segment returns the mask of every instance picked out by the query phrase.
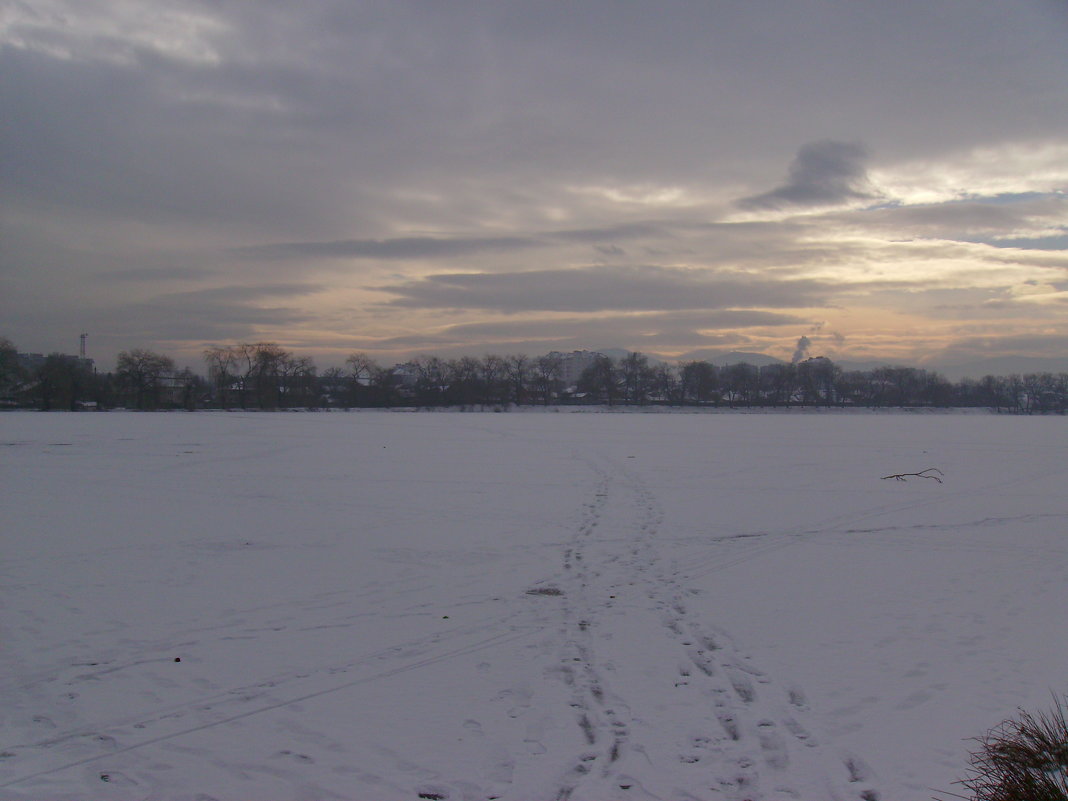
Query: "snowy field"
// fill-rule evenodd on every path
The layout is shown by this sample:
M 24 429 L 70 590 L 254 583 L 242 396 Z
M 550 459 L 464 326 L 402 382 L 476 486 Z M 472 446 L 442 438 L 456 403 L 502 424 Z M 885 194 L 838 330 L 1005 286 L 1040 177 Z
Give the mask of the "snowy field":
M 972 738 L 1021 708 L 1046 709 L 1068 683 L 1068 420 L 980 415 L 431 414 L 365 413 L 0 414 L 0 799 L 354 800 L 663 801 L 913 801 L 956 789 Z M 930 467 L 942 469 L 946 481 L 880 479 Z

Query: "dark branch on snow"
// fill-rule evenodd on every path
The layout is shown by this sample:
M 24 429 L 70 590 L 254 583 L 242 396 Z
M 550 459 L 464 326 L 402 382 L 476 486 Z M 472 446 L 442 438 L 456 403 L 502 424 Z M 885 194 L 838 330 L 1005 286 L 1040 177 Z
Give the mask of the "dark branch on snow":
M 894 474 L 882 477 L 882 480 L 891 479 L 895 479 L 898 481 L 906 481 L 908 477 L 918 477 L 932 479 L 942 484 L 944 475 L 938 468 L 928 468 L 919 472 Z M 930 473 L 937 473 L 937 475 L 933 475 Z

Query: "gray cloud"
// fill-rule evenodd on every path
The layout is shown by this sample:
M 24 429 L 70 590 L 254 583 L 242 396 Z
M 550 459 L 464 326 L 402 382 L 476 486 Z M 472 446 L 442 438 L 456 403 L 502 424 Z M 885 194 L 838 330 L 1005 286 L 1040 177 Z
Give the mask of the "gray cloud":
M 177 2 L 170 7 L 210 21 L 192 44 L 213 57 L 191 60 L 158 44 L 186 34 L 171 27 L 165 36 L 116 37 L 144 22 L 125 23 L 120 5 L 49 2 L 67 25 L 16 24 L 20 46 L 3 47 L 5 131 L 7 186 L 89 212 L 109 210 L 140 218 L 243 221 L 290 230 L 328 228 L 358 220 L 368 234 L 415 201 L 390 199 L 394 187 L 432 187 L 454 202 L 434 207 L 442 217 L 491 212 L 506 194 L 533 212 L 547 183 L 712 182 L 760 173 L 800 137 L 811 138 L 833 116 L 882 154 L 903 146 L 937 150 L 950 141 L 964 148 L 1006 128 L 1037 136 L 1064 129 L 1059 105 L 1019 91 L 1020 78 L 1055 89 L 1056 17 L 1032 10 L 974 15 L 939 15 L 926 9 L 835 8 L 833 37 L 820 7 L 804 2 L 779 11 L 771 22 L 757 6 L 698 6 L 667 16 L 652 4 L 638 4 L 626 14 L 596 1 L 583 10 L 458 3 L 441 10 L 401 3 L 370 7 L 332 0 L 305 7 Z M 1012 64 L 961 63 L 968 54 L 954 53 L 954 74 L 970 74 L 983 99 L 957 96 L 948 108 L 929 67 L 945 60 L 945 35 L 967 35 L 978 53 L 1016 47 Z M 115 36 L 89 36 L 78 25 L 114 17 Z M 814 73 L 824 76 L 818 94 L 810 91 Z M 856 91 L 878 81 L 880 93 Z M 51 55 L 68 48 L 74 59 Z M 795 47 L 799 34 L 812 46 Z
M 313 271 L 348 289 L 379 274 L 372 261 L 420 260 L 420 272 L 504 273 L 499 279 L 446 276 L 390 285 L 396 302 L 358 311 L 396 333 L 426 324 L 418 308 L 474 309 L 460 320 L 477 320 L 482 309 L 669 309 L 824 302 L 831 288 L 803 279 L 809 267 L 872 262 L 889 275 L 898 256 L 890 244 L 875 258 L 859 243 L 819 234 L 817 224 L 898 237 L 972 238 L 998 245 L 1003 260 L 1038 265 L 1038 252 L 1017 249 L 1061 246 L 1002 215 L 977 208 L 886 213 L 869 219 L 820 217 L 748 228 L 716 224 L 745 193 L 752 208 L 813 208 L 870 198 L 865 155 L 850 140 L 870 146 L 874 168 L 938 163 L 984 147 L 992 152 L 1065 143 L 1068 20 L 1057 3 L 991 4 L 978 13 L 969 1 L 830 4 L 807 0 L 781 5 L 772 16 L 762 4 L 695 3 L 668 14 L 649 0 L 571 4 L 317 0 L 310 4 L 174 0 L 150 15 L 118 0 L 41 0 L 10 4 L 0 36 L 0 107 L 0 204 L 5 220 L 0 318 L 21 348 L 64 347 L 94 309 L 103 325 L 183 282 L 282 284 Z M 299 318 L 281 294 L 256 298 L 170 300 L 158 312 L 186 303 L 188 319 L 223 330 L 236 318 L 276 332 Z M 605 274 L 574 268 L 593 257 L 624 264 L 636 255 L 693 271 L 632 267 Z M 133 328 L 148 348 L 181 327 L 177 310 L 155 335 L 147 317 Z M 280 309 L 274 319 L 257 308 L 265 299 Z M 1045 250 L 1046 264 L 1064 265 L 1058 250 Z M 725 280 L 717 268 L 753 277 Z M 969 41 L 970 48 L 945 48 L 946 41 Z M 784 183 L 780 171 L 797 154 Z
M 988 244 L 1004 247 L 1032 247 L 1036 249 L 1064 249 L 1063 236 L 1058 234 L 1039 237 L 1011 237 L 1012 232 L 1033 230 L 1037 227 L 1063 231 L 1068 199 L 1057 193 L 1029 193 L 1022 195 L 1000 195 L 917 205 L 884 207 L 829 213 L 820 216 L 820 222 L 859 226 L 893 235 L 947 239 Z
M 939 354 L 935 359 L 940 363 L 950 363 L 991 357 L 1014 356 L 1036 356 L 1060 360 L 1063 365 L 1060 369 L 1068 369 L 1068 332 L 1043 335 L 993 335 L 961 338 Z
M 255 337 L 258 329 L 264 326 L 293 326 L 308 322 L 309 314 L 281 305 L 260 306 L 264 300 L 287 298 L 318 291 L 319 287 L 302 284 L 265 284 L 257 287 L 231 286 L 162 294 L 141 302 L 125 304 L 112 309 L 91 322 L 98 338 L 125 339 L 129 348 L 140 339 L 227 341 Z
M 218 275 L 218 271 L 213 269 L 184 266 L 182 267 L 151 267 L 131 268 L 105 271 L 98 276 L 106 280 L 118 282 L 143 282 L 198 281 L 210 278 Z
M 36 52 L 0 47 L 0 69 L 7 75 L 0 99 L 16 125 L 7 126 L 3 142 L 2 176 L 8 197 L 58 204 L 88 217 L 166 222 L 229 223 L 243 221 L 310 222 L 308 215 L 321 204 L 313 196 L 317 170 L 309 164 L 296 181 L 287 177 L 295 162 L 281 157 L 278 120 L 257 119 L 261 114 L 239 106 L 222 109 L 179 99 L 217 78 L 216 73 L 143 55 L 135 69 L 110 63 L 54 60 Z
M 399 260 L 445 258 L 485 252 L 522 250 L 545 244 L 528 237 L 447 238 L 425 237 L 406 237 L 386 240 L 345 240 L 326 242 L 280 243 L 239 249 L 237 253 L 279 259 L 304 258 L 333 258 Z
M 294 326 L 308 322 L 307 314 L 285 306 L 259 307 L 225 303 L 180 305 L 172 303 L 156 303 L 148 302 L 125 306 L 105 316 L 90 319 L 88 327 L 92 329 L 92 342 L 95 348 L 110 342 L 117 348 L 141 347 L 147 341 L 194 342 L 229 342 L 263 338 L 258 332 L 265 327 Z
M 865 168 L 866 150 L 859 144 L 827 140 L 807 144 L 801 147 L 790 167 L 787 182 L 774 190 L 739 200 L 738 206 L 749 209 L 778 209 L 786 207 L 812 207 L 836 205 L 859 200 L 871 201 L 879 197 L 871 185 Z
M 804 320 L 794 315 L 754 310 L 717 310 L 708 312 L 656 313 L 591 318 L 575 317 L 460 324 L 449 326 L 437 335 L 445 341 L 467 341 L 485 338 L 496 339 L 511 337 L 545 339 L 593 336 L 600 340 L 609 334 L 617 334 L 636 327 L 643 329 L 643 336 L 682 338 L 696 337 L 703 341 L 708 336 L 697 331 L 798 324 Z M 402 338 L 393 338 L 391 342 L 400 342 Z
M 595 318 L 577 317 L 452 325 L 431 334 L 415 334 L 362 342 L 361 347 L 373 350 L 431 351 L 444 353 L 519 352 L 538 354 L 553 350 L 589 349 L 622 347 L 654 353 L 658 350 L 677 351 L 697 345 L 710 346 L 733 346 L 749 340 L 734 328 L 793 325 L 804 321 L 791 315 L 746 311 L 722 311 L 707 313 L 690 312 L 608 316 Z
M 873 227 L 880 226 L 890 229 L 906 230 L 927 234 L 951 231 L 1000 230 L 1017 226 L 1026 218 L 1019 208 L 1007 205 L 996 205 L 974 201 L 955 201 L 944 203 L 888 207 L 828 215 L 829 219 L 864 223 Z
M 1010 248 L 1028 250 L 1068 251 L 1068 229 L 1061 228 L 1067 233 L 1046 236 L 1028 237 L 1008 237 L 971 240 L 1001 248 Z
M 601 251 L 620 256 L 624 251 L 613 245 L 597 245 L 607 241 L 669 236 L 669 229 L 660 223 L 631 223 L 594 228 L 535 231 L 525 236 L 495 236 L 485 237 L 467 236 L 445 237 L 436 236 L 402 237 L 386 239 L 357 239 L 330 241 L 284 242 L 236 248 L 236 255 L 273 259 L 315 258 L 401 260 L 447 258 L 484 253 L 520 251 L 560 243 L 592 243 Z
M 608 242 L 661 237 L 669 234 L 672 228 L 679 227 L 679 223 L 671 224 L 666 224 L 662 222 L 636 222 L 609 226 L 567 230 L 569 229 L 549 231 L 547 237 L 564 242 L 575 242 L 593 244 Z
M 374 289 L 397 295 L 388 305 L 395 307 L 416 308 L 482 309 L 508 312 L 529 311 L 592 312 L 610 310 L 663 310 L 720 309 L 736 307 L 793 307 L 822 305 L 833 287 L 818 281 L 802 279 L 778 282 L 711 277 L 702 272 L 652 266 L 598 267 L 489 274 L 463 273 L 440 274 L 399 284 L 379 286 Z
M 322 291 L 323 286 L 314 284 L 300 283 L 273 283 L 249 286 L 235 285 L 163 294 L 156 297 L 154 303 L 162 305 L 186 306 L 200 304 L 210 305 L 221 302 L 229 303 L 249 303 L 272 297 L 290 297 L 309 294 Z

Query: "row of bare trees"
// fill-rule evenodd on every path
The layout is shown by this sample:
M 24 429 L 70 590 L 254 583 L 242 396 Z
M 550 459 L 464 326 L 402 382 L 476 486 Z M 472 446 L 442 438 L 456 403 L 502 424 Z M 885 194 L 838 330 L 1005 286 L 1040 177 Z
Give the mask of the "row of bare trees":
M 52 353 L 31 371 L 20 366 L 13 344 L 0 337 L 0 398 L 5 404 L 50 409 L 122 406 L 141 409 L 176 408 L 227 408 L 448 406 L 504 408 L 521 404 L 594 403 L 612 405 L 696 405 L 719 406 L 985 407 L 1012 413 L 1065 413 L 1068 409 L 1068 374 L 1036 373 L 951 382 L 937 373 L 912 367 L 886 366 L 864 371 L 847 371 L 824 357 L 758 367 L 744 362 L 721 367 L 702 360 L 673 365 L 657 362 L 638 352 L 618 359 L 598 353 L 574 383 L 565 383 L 565 356 L 555 353 L 533 358 L 520 354 L 448 359 L 427 355 L 396 366 L 384 367 L 364 353 L 352 353 L 342 366 L 319 371 L 311 358 L 294 354 L 269 341 L 210 347 L 203 352 L 208 381 L 188 370 L 177 370 L 171 358 L 142 348 L 120 352 L 115 373 L 96 374 L 87 360 Z
M 310 357 L 297 356 L 274 343 L 261 342 L 209 348 L 203 351 L 209 377 L 217 402 L 224 406 L 238 406 L 242 408 L 277 408 L 285 406 L 318 406 L 320 393 L 315 364 Z
M 0 402 L 7 406 L 33 407 L 45 410 L 74 410 L 82 408 L 112 408 L 120 406 L 141 409 L 152 409 L 177 407 L 194 408 L 203 393 L 204 381 L 189 370 L 177 370 L 172 358 L 148 350 L 136 349 L 120 352 L 114 373 L 97 373 L 91 360 L 60 353 L 32 357 L 28 363 L 19 355 L 10 341 L 0 337 Z
M 1068 408 L 1068 374 L 1041 373 L 952 382 L 935 372 L 910 367 L 888 366 L 862 371 L 846 371 L 827 358 L 813 358 L 794 364 L 776 364 L 759 367 L 744 362 L 720 368 L 706 361 L 691 361 L 676 365 L 654 362 L 641 353 L 631 353 L 619 360 L 598 353 L 572 386 L 565 385 L 563 356 L 552 354 L 532 359 L 522 355 L 450 358 L 422 357 L 392 368 L 381 367 L 363 353 L 350 356 L 344 369 L 327 370 L 321 379 L 327 404 L 345 406 L 504 406 L 511 404 L 591 403 L 614 405 L 644 405 L 648 404 L 721 406 L 986 407 L 1014 413 L 1065 412 Z
M 978 381 L 969 378 L 953 383 L 938 373 L 913 367 L 885 366 L 870 370 L 846 371 L 827 358 L 817 357 L 794 364 L 776 364 L 758 367 L 744 362 L 720 367 L 701 361 L 691 361 L 675 367 L 662 364 L 651 365 L 642 354 L 631 354 L 618 362 L 602 357 L 581 377 L 577 388 L 599 402 L 635 404 L 654 403 L 742 406 L 965 407 L 986 407 L 1014 413 L 1064 413 L 1068 408 L 1068 374 L 1041 373 L 1025 375 L 987 376 Z
M 392 367 L 382 367 L 364 353 L 354 353 L 346 359 L 345 368 L 331 368 L 323 372 L 320 380 L 328 404 L 340 406 L 382 406 L 405 405 L 430 406 L 504 406 L 536 403 L 548 404 L 558 400 L 565 389 L 562 379 L 562 358 L 555 354 L 532 358 L 525 355 L 489 355 L 482 358 L 464 357 L 446 360 L 436 356 L 423 356 Z

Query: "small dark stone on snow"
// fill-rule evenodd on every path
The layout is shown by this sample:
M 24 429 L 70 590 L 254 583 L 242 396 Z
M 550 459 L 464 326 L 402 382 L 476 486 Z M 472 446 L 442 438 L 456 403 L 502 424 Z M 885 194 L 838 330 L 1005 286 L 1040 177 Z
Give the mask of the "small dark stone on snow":
M 173 661 L 177 663 L 177 662 L 181 662 L 181 658 L 179 657 L 175 657 Z

